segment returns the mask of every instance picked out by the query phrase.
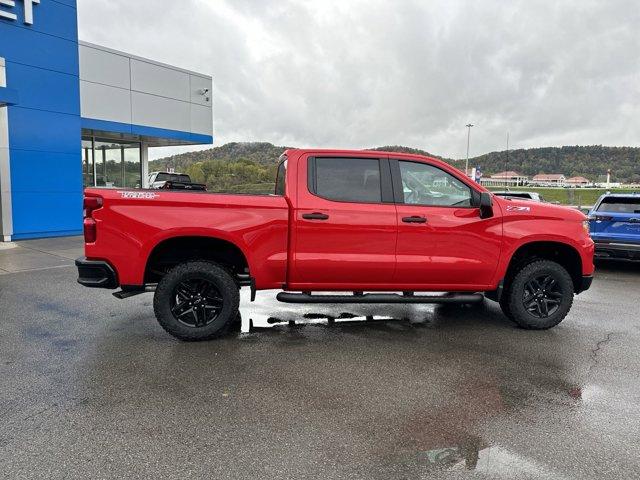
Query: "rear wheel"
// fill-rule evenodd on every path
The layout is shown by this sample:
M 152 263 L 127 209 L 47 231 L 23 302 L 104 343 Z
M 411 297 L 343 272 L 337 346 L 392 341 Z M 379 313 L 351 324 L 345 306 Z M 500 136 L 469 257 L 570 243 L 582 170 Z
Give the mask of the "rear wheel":
M 154 296 L 154 310 L 159 323 L 170 334 L 182 340 L 191 341 L 209 340 L 225 334 L 237 320 L 238 316 L 239 297 L 238 286 L 230 274 L 222 268 L 210 262 L 194 261 L 181 264 L 173 268 L 160 280 Z
M 530 329 L 548 329 L 560 323 L 568 313 L 572 305 L 574 293 L 574 287 L 572 279 L 564 267 L 552 261 L 546 260 L 539 260 L 528 264 L 514 276 L 505 295 L 506 308 L 502 307 L 505 314 L 523 328 Z

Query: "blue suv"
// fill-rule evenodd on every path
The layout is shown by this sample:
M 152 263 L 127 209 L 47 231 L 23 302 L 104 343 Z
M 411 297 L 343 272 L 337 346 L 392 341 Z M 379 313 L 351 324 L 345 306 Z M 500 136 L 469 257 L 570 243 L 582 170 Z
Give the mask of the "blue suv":
M 591 236 L 595 244 L 596 258 L 612 258 L 632 260 L 640 260 L 640 194 L 636 193 L 628 194 L 616 194 L 606 193 L 600 197 L 589 214 Z

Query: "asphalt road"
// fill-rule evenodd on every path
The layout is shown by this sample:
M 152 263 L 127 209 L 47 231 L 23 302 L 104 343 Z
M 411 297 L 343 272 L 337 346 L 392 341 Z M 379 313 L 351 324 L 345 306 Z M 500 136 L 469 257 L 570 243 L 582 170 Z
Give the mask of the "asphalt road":
M 576 298 L 573 310 L 561 325 L 545 333 L 519 330 L 506 320 L 491 301 L 483 307 L 371 307 L 360 310 L 344 305 L 336 309 L 298 309 L 276 303 L 271 292 L 262 295 L 257 304 L 242 307 L 245 324 L 252 318 L 253 331 L 208 343 L 184 344 L 166 335 L 153 318 L 150 294 L 119 302 L 106 291 L 92 291 L 76 285 L 74 268 L 57 264 L 48 268 L 0 275 L 0 476 L 7 478 L 269 478 L 476 478 L 535 479 L 638 478 L 640 474 L 640 266 L 601 265 L 592 289 Z M 268 318 L 302 320 L 316 323 L 292 327 L 287 324 L 266 328 Z M 374 315 L 374 321 L 337 320 L 333 325 L 315 317 L 340 317 Z

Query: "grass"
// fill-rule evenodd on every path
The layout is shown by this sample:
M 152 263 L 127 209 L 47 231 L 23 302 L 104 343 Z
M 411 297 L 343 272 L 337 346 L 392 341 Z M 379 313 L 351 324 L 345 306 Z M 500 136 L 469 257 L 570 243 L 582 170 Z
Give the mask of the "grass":
M 511 187 L 510 190 L 515 191 L 531 191 L 539 193 L 547 202 L 556 202 L 565 205 L 586 206 L 590 206 L 594 205 L 598 198 L 603 194 L 607 192 L 616 193 L 625 193 L 638 192 L 638 190 L 623 189 L 587 188 L 556 188 L 534 187 Z M 505 187 L 490 187 L 490 191 L 505 191 Z

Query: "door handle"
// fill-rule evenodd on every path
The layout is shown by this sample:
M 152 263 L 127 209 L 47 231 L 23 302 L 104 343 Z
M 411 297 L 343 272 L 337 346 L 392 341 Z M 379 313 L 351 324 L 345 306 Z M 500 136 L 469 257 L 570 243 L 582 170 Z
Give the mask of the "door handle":
M 329 215 L 317 212 L 312 213 L 308 214 L 303 214 L 302 217 L 303 219 L 312 220 L 327 220 L 329 217 Z
M 405 223 L 427 223 L 427 219 L 425 217 L 417 216 L 412 216 L 408 217 L 403 217 L 402 220 Z

